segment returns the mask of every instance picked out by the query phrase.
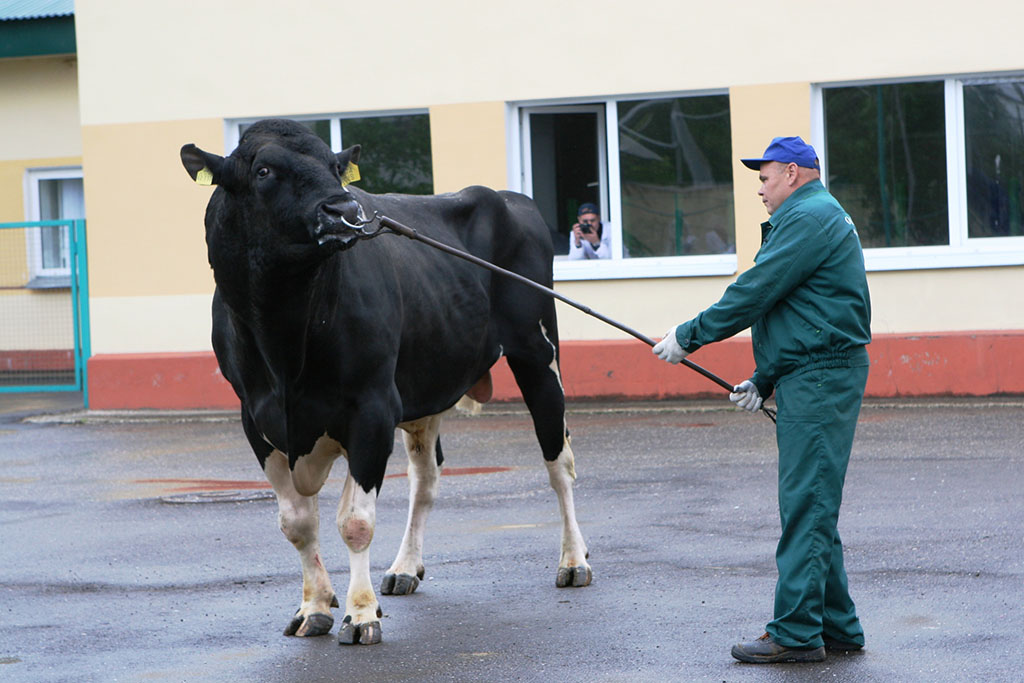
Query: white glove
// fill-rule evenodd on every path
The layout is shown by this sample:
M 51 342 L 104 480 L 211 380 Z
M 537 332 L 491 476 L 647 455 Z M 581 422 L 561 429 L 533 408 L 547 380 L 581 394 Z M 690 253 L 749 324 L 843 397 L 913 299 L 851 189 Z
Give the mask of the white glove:
M 738 385 L 734 386 L 734 391 L 729 395 L 730 401 L 737 404 L 737 406 L 753 413 L 757 412 L 762 406 L 763 400 L 760 395 L 756 386 L 752 381 L 747 380 Z
M 675 332 L 678 326 L 674 326 L 666 332 L 662 340 L 653 347 L 652 352 L 662 360 L 666 361 L 673 364 L 677 364 L 689 355 L 678 343 Z

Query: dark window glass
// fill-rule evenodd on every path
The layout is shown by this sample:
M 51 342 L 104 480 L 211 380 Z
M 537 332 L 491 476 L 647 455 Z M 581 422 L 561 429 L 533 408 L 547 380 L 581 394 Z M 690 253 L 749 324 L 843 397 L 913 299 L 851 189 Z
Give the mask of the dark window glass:
M 864 247 L 901 247 L 949 244 L 949 228 L 944 105 L 944 86 L 942 82 L 830 88 L 824 90 L 826 153 L 829 189 L 855 220 Z
M 968 237 L 1022 236 L 1022 204 L 1024 200 L 1024 81 L 963 85 L 967 178 Z
M 642 257 L 730 253 L 735 252 L 731 133 L 728 95 L 628 101 L 618 103 L 622 221 L 625 257 Z
M 428 114 L 341 119 L 342 146 L 347 147 L 357 144 L 361 145 L 361 155 L 358 163 L 361 179 L 357 186 L 369 192 L 382 193 L 433 194 L 431 145 Z
M 572 226 L 577 222 L 579 206 L 584 203 L 601 204 L 601 181 L 604 165 L 599 150 L 599 137 L 604 135 L 604 127 L 599 125 L 597 112 L 581 110 L 593 106 L 583 106 L 579 112 L 563 111 L 556 113 L 534 112 L 529 114 L 530 144 L 530 161 L 533 181 L 532 196 L 550 229 L 556 257 L 568 254 Z M 611 216 L 601 215 L 601 220 L 606 226 Z

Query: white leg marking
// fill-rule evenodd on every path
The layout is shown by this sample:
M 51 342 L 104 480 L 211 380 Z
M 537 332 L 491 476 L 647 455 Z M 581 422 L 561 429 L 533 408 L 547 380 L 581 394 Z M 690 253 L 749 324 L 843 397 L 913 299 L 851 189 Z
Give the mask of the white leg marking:
M 550 484 L 557 494 L 562 521 L 561 553 L 558 576 L 556 583 L 560 586 L 586 586 L 591 582 L 592 572 L 587 560 L 588 551 L 576 520 L 573 490 L 573 483 L 576 477 L 573 454 L 568 436 L 565 436 L 562 449 L 555 461 L 545 461 L 548 471 Z M 552 349 L 553 358 L 549 366 L 564 394 L 564 388 L 560 375 L 555 348 L 548 335 L 543 323 L 540 322 L 541 333 Z M 563 422 L 563 434 L 568 433 Z
M 388 593 L 405 594 L 413 592 L 424 572 L 422 553 L 426 522 L 437 494 L 441 469 L 436 463 L 436 446 L 441 420 L 440 416 L 436 415 L 401 425 L 408 458 L 409 506 L 407 525 L 398 554 L 385 575 L 416 577 L 418 579 L 404 578 L 396 580 L 386 577 L 384 592 Z
M 575 478 L 574 457 L 567 439 L 559 456 L 553 461 L 545 461 L 548 471 L 550 484 L 557 494 L 562 522 L 561 553 L 559 565 L 559 577 L 562 578 L 562 570 L 572 570 L 576 568 L 575 572 L 578 576 L 572 579 L 572 585 L 580 586 L 589 584 L 591 573 L 587 559 L 588 551 L 577 522 L 575 514 L 573 490 L 573 483 Z
M 543 321 L 539 321 L 540 330 L 543 337 L 547 342 L 551 348 L 552 352 L 552 360 L 548 368 L 553 372 L 559 385 L 560 389 L 564 396 L 564 386 L 561 379 L 558 363 L 558 358 L 554 343 L 550 339 L 544 326 Z
M 340 444 L 325 433 L 315 443 L 312 451 L 298 459 L 292 473 L 292 478 L 296 490 L 304 495 L 313 496 L 318 493 L 326 481 L 334 462 L 344 452 Z
M 280 529 L 299 553 L 303 579 L 302 603 L 286 633 L 300 636 L 320 635 L 317 624 L 306 621 L 307 617 L 317 614 L 330 616 L 332 604 L 337 607 L 335 594 L 320 555 L 318 534 L 319 518 L 317 497 L 301 495 L 293 484 L 287 456 L 275 449 L 265 461 L 265 473 L 276 494 L 279 512 L 278 516 Z M 332 622 L 321 619 L 320 628 L 325 624 L 328 631 Z
M 350 569 L 350 581 L 346 601 L 345 623 L 338 636 L 344 642 L 358 642 L 368 644 L 380 641 L 380 609 L 370 578 L 370 568 L 369 549 L 375 529 L 375 513 L 376 491 L 365 492 L 349 473 L 346 480 L 337 515 L 337 526 L 349 551 Z

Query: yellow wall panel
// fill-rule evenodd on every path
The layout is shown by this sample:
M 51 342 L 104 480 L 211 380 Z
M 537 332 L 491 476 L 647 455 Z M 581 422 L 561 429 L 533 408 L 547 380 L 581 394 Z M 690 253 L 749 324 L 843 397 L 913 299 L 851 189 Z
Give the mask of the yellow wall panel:
M 810 144 L 811 87 L 809 83 L 782 84 L 734 87 L 730 89 L 730 113 L 732 133 L 737 252 L 739 270 L 743 271 L 752 266 L 754 257 L 760 246 L 761 236 L 760 224 L 769 218 L 757 192 L 760 187 L 759 174 L 743 165 L 739 159 L 760 157 L 773 137 L 799 135 Z
M 505 106 L 502 102 L 441 105 L 429 109 L 435 193 L 456 191 L 470 185 L 482 185 L 496 189 L 504 189 L 508 187 L 505 137 L 506 133 Z
M 83 127 L 84 169 L 89 247 L 90 293 L 92 297 L 201 294 L 213 292 L 213 278 L 207 259 L 203 218 L 212 187 L 199 187 L 191 180 L 181 164 L 179 153 L 182 144 L 192 142 L 209 151 L 223 153 L 223 126 L 221 120 L 201 120 Z

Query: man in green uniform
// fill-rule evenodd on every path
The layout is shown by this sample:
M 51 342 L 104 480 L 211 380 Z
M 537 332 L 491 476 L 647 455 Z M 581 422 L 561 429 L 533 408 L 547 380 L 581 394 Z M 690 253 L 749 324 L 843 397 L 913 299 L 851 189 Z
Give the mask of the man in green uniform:
M 762 242 L 753 267 L 741 274 L 717 302 L 691 320 L 673 327 L 653 349 L 659 358 L 675 364 L 700 347 L 751 328 L 756 369 L 753 376 L 736 387 L 729 400 L 754 413 L 774 391 L 778 410 L 776 432 L 779 455 L 778 495 L 782 530 L 776 554 L 778 573 L 773 619 L 760 639 L 732 647 L 733 657 L 753 663 L 824 661 L 827 649 L 849 651 L 863 648 L 864 635 L 849 593 L 837 525 L 843 486 L 869 367 L 866 345 L 870 342 L 870 303 L 861 245 L 852 219 L 821 184 L 818 160 L 813 148 L 798 137 L 774 138 L 761 158 L 741 160 L 747 167 L 760 171 L 760 195 L 770 217 L 762 226 Z

